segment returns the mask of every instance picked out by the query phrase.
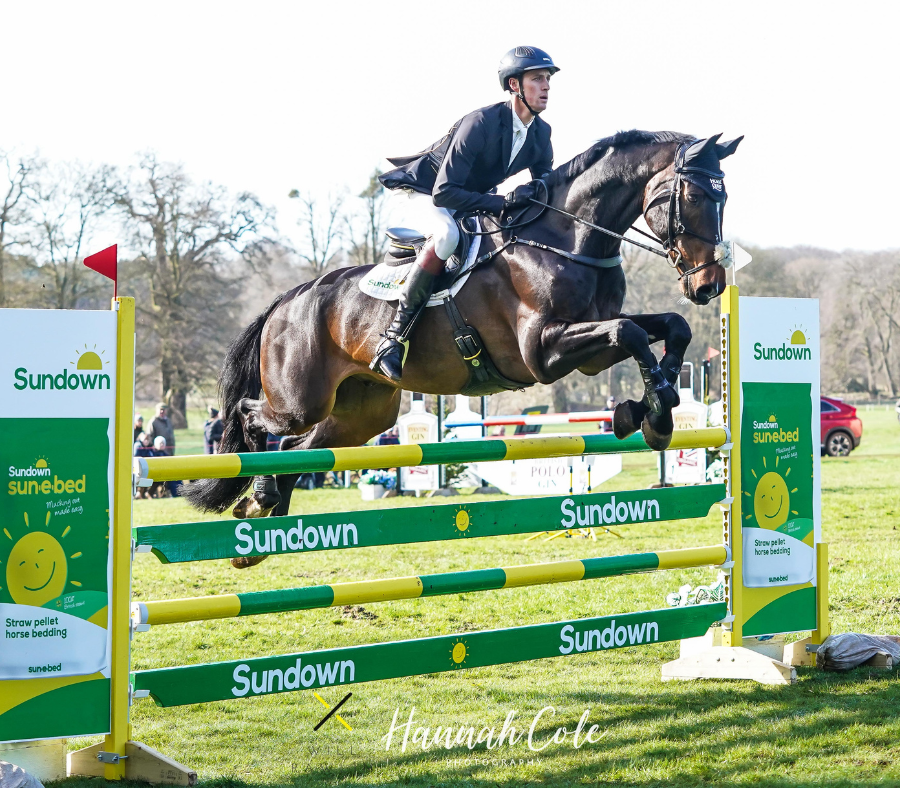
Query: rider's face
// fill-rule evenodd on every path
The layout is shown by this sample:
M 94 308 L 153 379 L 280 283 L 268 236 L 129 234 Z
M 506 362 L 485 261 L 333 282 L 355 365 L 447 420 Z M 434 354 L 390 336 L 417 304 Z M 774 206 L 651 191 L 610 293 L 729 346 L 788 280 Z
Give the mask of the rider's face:
M 524 73 L 522 80 L 522 87 L 527 104 L 533 109 L 539 112 L 547 108 L 551 73 L 548 69 L 540 69 Z

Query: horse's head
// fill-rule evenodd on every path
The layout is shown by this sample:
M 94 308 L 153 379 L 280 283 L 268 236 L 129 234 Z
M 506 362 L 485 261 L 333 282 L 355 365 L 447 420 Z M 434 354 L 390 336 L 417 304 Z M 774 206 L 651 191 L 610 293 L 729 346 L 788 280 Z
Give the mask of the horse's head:
M 652 231 L 663 241 L 670 263 L 677 270 L 682 293 L 695 304 L 704 305 L 725 291 L 725 269 L 732 264 L 729 248 L 723 243 L 722 224 L 726 195 L 720 161 L 734 152 L 743 137 L 722 144 L 718 143 L 720 134 L 707 139 L 679 144 L 673 163 L 649 181 L 644 193 L 644 217 Z

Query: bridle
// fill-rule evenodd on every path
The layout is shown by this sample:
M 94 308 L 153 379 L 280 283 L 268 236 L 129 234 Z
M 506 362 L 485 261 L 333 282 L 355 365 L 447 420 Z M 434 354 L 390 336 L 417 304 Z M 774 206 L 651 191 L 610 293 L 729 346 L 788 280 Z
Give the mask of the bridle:
M 701 167 L 685 165 L 684 160 L 687 149 L 694 143 L 682 143 L 677 150 L 675 160 L 675 173 L 671 187 L 666 186 L 649 199 L 642 213 L 646 222 L 648 212 L 668 199 L 667 220 L 667 239 L 661 242 L 667 258 L 679 274 L 679 281 L 685 277 L 718 263 L 716 258 L 684 271 L 679 267 L 683 261 L 682 254 L 675 244 L 677 237 L 681 235 L 691 235 L 715 247 L 722 243 L 723 202 L 715 202 L 718 219 L 715 239 L 711 239 L 686 227 L 682 219 L 682 188 L 685 174 L 696 174 L 709 178 L 721 180 L 725 174 L 721 172 L 714 172 Z M 631 229 L 655 240 L 657 239 L 632 226 Z M 671 255 L 674 250 L 675 254 L 674 260 Z
M 548 209 L 561 214 L 577 223 L 643 249 L 666 259 L 679 275 L 679 280 L 719 263 L 716 258 L 687 269 L 681 251 L 675 246 L 678 236 L 690 235 L 716 247 L 722 242 L 722 203 L 717 202 L 718 225 L 715 239 L 711 239 L 686 227 L 683 221 L 682 202 L 682 188 L 685 174 L 696 174 L 711 178 L 721 179 L 724 173 L 711 171 L 698 167 L 684 164 L 684 158 L 687 150 L 694 142 L 685 142 L 680 145 L 676 153 L 674 178 L 648 200 L 642 213 L 646 222 L 649 211 L 667 201 L 667 237 L 664 241 L 633 226 L 628 228 L 663 246 L 662 251 L 598 225 L 536 198 L 531 198 L 530 202 L 541 207 L 539 212 L 527 220 L 523 218 L 529 207 L 516 216 L 511 216 L 506 223 L 500 223 L 490 217 L 498 229 L 470 234 L 475 235 L 493 235 L 510 229 L 522 227 L 535 221 Z M 543 187 L 545 200 L 549 199 L 549 189 L 544 181 L 538 180 Z

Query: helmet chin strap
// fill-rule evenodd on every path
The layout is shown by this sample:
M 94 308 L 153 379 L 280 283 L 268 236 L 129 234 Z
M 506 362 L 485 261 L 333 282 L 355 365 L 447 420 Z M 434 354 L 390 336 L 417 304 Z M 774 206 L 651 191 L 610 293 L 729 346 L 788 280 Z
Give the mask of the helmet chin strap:
M 539 115 L 541 111 L 537 111 L 530 106 L 525 98 L 524 91 L 522 87 L 522 83 L 524 79 L 524 72 L 521 77 L 517 78 L 519 89 L 515 94 L 532 114 L 535 117 Z

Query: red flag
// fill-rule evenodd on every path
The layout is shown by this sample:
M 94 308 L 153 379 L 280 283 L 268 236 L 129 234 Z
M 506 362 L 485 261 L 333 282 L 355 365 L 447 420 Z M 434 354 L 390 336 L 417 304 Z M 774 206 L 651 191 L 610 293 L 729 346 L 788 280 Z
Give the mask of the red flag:
M 710 347 L 708 347 L 707 356 L 707 360 L 710 360 L 720 355 L 720 350 Z
M 85 258 L 83 262 L 85 266 L 99 273 L 103 276 L 114 281 L 114 295 L 117 295 L 117 245 L 115 244 L 99 252 Z

